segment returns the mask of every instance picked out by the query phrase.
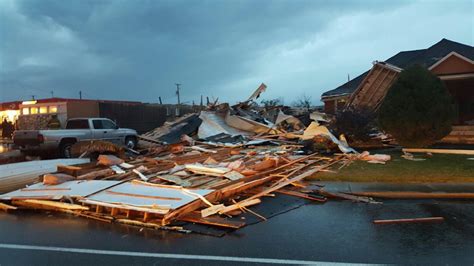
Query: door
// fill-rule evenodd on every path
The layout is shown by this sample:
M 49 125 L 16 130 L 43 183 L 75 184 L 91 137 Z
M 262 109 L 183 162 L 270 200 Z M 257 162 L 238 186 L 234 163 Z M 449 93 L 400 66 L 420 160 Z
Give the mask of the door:
M 99 139 L 112 142 L 118 144 L 120 144 L 120 136 L 119 136 L 116 124 L 110 120 L 106 119 L 95 119 L 92 121 L 94 129 L 93 130 L 95 139 Z

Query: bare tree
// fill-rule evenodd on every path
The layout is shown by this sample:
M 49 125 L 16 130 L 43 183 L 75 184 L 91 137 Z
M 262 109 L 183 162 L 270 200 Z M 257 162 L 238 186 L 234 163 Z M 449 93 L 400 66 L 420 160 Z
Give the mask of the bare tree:
M 272 107 L 279 106 L 283 105 L 283 98 L 280 97 L 278 98 L 266 100 L 262 100 L 261 103 L 264 107 Z
M 303 108 L 310 109 L 312 102 L 311 97 L 304 94 L 298 98 L 292 105 L 295 107 L 299 107 Z

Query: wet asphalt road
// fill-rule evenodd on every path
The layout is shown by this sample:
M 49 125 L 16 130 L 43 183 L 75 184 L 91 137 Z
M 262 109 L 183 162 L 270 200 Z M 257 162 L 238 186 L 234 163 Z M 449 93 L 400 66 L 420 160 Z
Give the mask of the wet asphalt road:
M 47 215 L 35 213 L 8 214 L 0 213 L 0 265 L 102 265 L 106 264 L 121 265 L 149 265 L 158 264 L 201 265 L 246 264 L 241 261 L 230 263 L 227 257 L 285 259 L 288 264 L 297 260 L 325 262 L 431 264 L 472 265 L 474 261 L 474 201 L 435 200 L 411 201 L 392 200 L 380 205 L 371 205 L 341 201 L 330 201 L 324 204 L 309 204 L 272 218 L 267 221 L 246 227 L 223 237 L 218 237 L 162 231 L 142 230 L 132 227 L 95 221 L 58 214 Z M 445 217 L 445 222 L 432 224 L 374 225 L 371 221 L 379 219 L 428 217 L 439 216 Z M 147 257 L 151 253 L 206 255 L 220 256 L 215 260 L 201 260 L 202 258 L 175 259 Z M 90 250 L 108 251 L 137 252 L 141 253 L 122 253 L 113 255 L 95 254 Z M 44 250 L 44 247 L 59 247 L 64 249 L 56 251 Z M 72 252 L 63 248 L 76 248 L 87 253 Z M 16 244 L 24 246 L 5 248 L 5 244 Z M 41 250 L 30 250 L 37 247 Z

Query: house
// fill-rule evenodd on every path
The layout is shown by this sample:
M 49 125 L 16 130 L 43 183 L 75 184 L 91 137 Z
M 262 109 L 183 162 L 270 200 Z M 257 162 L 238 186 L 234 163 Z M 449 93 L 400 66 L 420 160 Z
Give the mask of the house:
M 459 112 L 459 116 L 457 124 L 463 124 L 474 119 L 474 47 L 445 39 L 426 49 L 407 51 L 401 52 L 382 62 L 375 61 L 372 69 L 363 73 L 354 79 L 332 90 L 326 92 L 322 94 L 322 99 L 325 112 L 333 114 L 343 109 L 347 106 L 360 107 L 376 110 L 381 103 L 390 86 L 396 79 L 399 72 L 405 68 L 415 64 L 419 64 L 427 68 L 441 79 L 455 99 L 458 104 Z
M 463 44 L 445 39 L 443 39 L 427 49 L 404 51 L 382 62 L 375 61 L 371 70 L 365 72 L 354 79 L 332 90 L 326 92 L 322 94 L 322 99 L 325 112 L 332 114 L 349 107 L 353 109 L 363 109 L 371 111 L 376 111 L 380 106 L 390 87 L 397 78 L 399 73 L 405 68 L 415 64 L 419 64 L 425 67 L 440 78 L 447 88 L 455 100 L 458 116 L 455 123 L 454 131 L 461 130 L 465 130 L 474 132 L 474 128 L 468 125 L 474 125 L 474 46 Z M 471 133 L 459 132 L 459 135 L 468 135 Z M 474 133 L 472 133 L 472 142 L 474 142 Z

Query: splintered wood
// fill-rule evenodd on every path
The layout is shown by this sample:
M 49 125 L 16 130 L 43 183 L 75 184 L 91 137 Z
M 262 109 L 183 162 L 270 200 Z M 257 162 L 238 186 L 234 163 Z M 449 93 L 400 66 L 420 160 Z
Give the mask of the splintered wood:
M 293 154 L 291 147 L 257 146 L 251 149 L 218 147 L 206 145 L 179 148 L 176 144 L 172 149 L 164 147 L 152 149 L 147 155 L 133 158 L 115 158 L 111 155 L 101 158 L 113 163 L 91 163 L 74 166 L 58 166 L 56 174 L 66 174 L 74 179 L 70 181 L 57 180 L 58 184 L 50 185 L 41 183 L 0 196 L 4 203 L 0 203 L 0 209 L 6 211 L 15 211 L 19 208 L 64 212 L 87 218 L 105 222 L 114 222 L 146 227 L 184 230 L 172 225 L 177 222 L 186 222 L 232 229 L 237 229 L 245 226 L 245 221 L 228 218 L 244 212 L 256 215 L 261 220 L 267 219 L 249 208 L 261 203 L 263 198 L 275 192 L 323 203 L 326 198 L 317 198 L 299 190 L 305 187 L 301 180 L 337 165 L 346 162 L 345 156 L 330 158 L 314 154 L 302 156 Z

